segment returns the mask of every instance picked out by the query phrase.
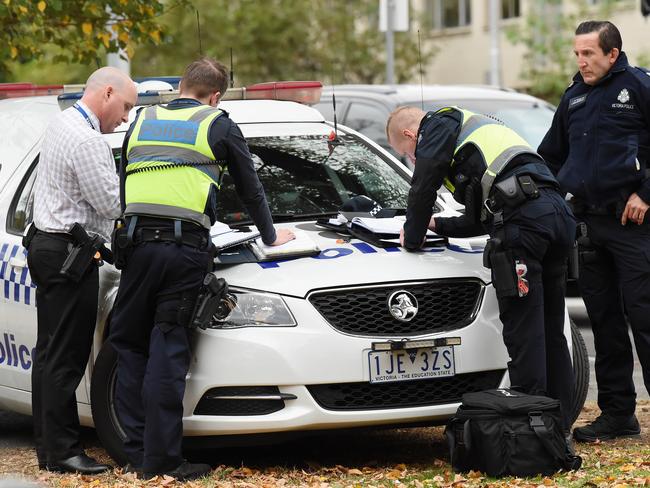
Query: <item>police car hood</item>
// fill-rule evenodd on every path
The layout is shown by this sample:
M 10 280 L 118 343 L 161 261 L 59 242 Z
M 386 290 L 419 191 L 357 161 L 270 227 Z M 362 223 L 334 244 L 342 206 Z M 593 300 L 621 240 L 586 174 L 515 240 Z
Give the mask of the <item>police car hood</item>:
M 305 232 L 320 249 L 320 255 L 277 261 L 218 266 L 216 274 L 226 279 L 231 286 L 240 287 L 304 298 L 309 292 L 319 289 L 375 284 L 455 278 L 475 278 L 487 283 L 491 281 L 489 272 L 482 264 L 482 252 L 486 238 L 464 239 L 450 239 L 447 245 L 416 252 L 408 252 L 402 248 L 379 248 L 358 239 L 348 239 L 338 234 L 319 227 L 313 222 L 302 222 L 294 224 L 276 224 L 276 228 L 289 228 Z

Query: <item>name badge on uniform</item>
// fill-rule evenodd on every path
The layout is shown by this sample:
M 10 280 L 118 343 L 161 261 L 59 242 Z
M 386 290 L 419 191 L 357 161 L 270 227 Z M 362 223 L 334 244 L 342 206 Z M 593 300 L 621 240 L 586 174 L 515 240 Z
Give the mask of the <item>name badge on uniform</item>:
M 572 98 L 569 101 L 569 107 L 568 105 L 569 110 L 571 110 L 578 107 L 583 105 L 586 101 L 587 97 L 587 94 Z

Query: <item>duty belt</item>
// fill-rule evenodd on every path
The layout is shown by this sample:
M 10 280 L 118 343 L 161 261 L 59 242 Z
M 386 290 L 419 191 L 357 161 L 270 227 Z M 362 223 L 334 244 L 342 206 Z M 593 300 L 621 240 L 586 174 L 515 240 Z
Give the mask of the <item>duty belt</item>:
M 128 221 L 126 224 L 126 246 L 133 245 L 144 242 L 173 242 L 178 245 L 186 245 L 200 249 L 209 248 L 208 244 L 210 240 L 208 231 L 190 222 L 183 222 L 179 220 L 160 219 L 136 215 L 128 216 Z
M 535 181 L 530 175 L 513 175 L 493 185 L 492 189 L 488 198 L 483 204 L 490 214 L 494 215 L 502 212 L 506 209 L 513 209 L 523 205 L 526 201 L 535 199 L 540 196 L 539 189 L 552 189 L 557 190 L 557 185 L 551 183 Z
M 573 196 L 569 203 L 575 215 L 589 215 L 612 216 L 617 216 L 622 214 L 625 204 L 623 201 L 617 202 L 613 202 L 608 204 L 602 205 L 589 204 Z
M 133 235 L 133 243 L 137 244 L 145 242 L 171 242 L 178 243 L 178 240 L 173 229 L 136 228 Z M 205 249 L 209 241 L 209 236 L 197 233 L 183 232 L 180 238 L 181 244 L 200 249 Z

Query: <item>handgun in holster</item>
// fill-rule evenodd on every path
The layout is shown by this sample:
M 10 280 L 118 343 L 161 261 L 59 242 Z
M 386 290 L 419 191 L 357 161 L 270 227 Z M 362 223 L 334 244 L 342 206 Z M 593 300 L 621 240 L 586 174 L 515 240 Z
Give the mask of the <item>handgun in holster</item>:
M 75 223 L 69 231 L 73 239 L 73 243 L 70 248 L 67 256 L 60 270 L 60 274 L 75 282 L 79 282 L 96 259 L 98 265 L 103 264 L 102 260 L 111 263 L 113 262 L 113 256 L 110 250 L 106 248 L 101 238 L 98 236 L 91 237 L 80 224 Z
M 493 284 L 498 297 L 513 297 L 518 295 L 517 286 L 517 278 L 515 270 L 514 258 L 511 251 L 505 248 L 501 239 L 494 237 L 487 241 L 483 256 L 483 262 L 484 266 L 492 270 Z
M 588 264 L 595 262 L 597 259 L 597 252 L 588 234 L 588 229 L 586 223 L 580 222 L 577 227 L 577 246 L 579 258 L 579 263 Z
M 213 318 L 220 320 L 225 319 L 235 307 L 237 303 L 236 297 L 228 292 L 228 283 L 222 278 L 217 278 L 214 273 L 208 273 L 205 277 L 197 298 L 192 317 L 189 324 L 190 328 L 197 328 L 206 329 L 210 324 Z
M 114 255 L 114 265 L 116 269 L 121 270 L 126 268 L 129 256 L 134 246 L 133 241 L 128 238 L 128 227 L 123 219 L 118 219 L 115 224 L 115 227 L 111 236 L 111 249 Z

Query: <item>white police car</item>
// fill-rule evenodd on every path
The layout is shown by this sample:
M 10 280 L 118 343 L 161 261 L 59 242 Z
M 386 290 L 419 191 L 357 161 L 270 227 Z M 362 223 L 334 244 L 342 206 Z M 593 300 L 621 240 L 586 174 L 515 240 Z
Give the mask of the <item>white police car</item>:
M 507 385 L 507 354 L 503 344 L 496 300 L 488 271 L 482 265 L 482 240 L 451 240 L 448 245 L 410 254 L 399 248 L 378 248 L 357 239 L 348 240 L 315 225 L 316 218 L 335 215 L 343 200 L 363 193 L 386 207 L 405 207 L 411 174 L 380 146 L 349 128 L 338 126 L 339 145 L 327 143 L 333 128 L 316 110 L 295 102 L 272 100 L 231 100 L 220 104 L 240 126 L 248 141 L 276 223 L 305 231 L 322 249 L 319 255 L 284 261 L 225 265 L 218 270 L 238 296 L 238 307 L 226 322 L 193 333 L 192 359 L 184 402 L 184 436 L 224 442 L 247 434 L 282 433 L 367 426 L 442 423 L 454 413 L 463 393 Z M 0 231 L 0 408 L 30 414 L 30 371 L 36 336 L 36 307 L 34 290 L 20 239 L 32 216 L 33 184 L 38 165 L 40 139 L 48 120 L 60 110 L 55 96 L 0 99 L 0 221 L 4 223 Z M 82 424 L 95 426 L 107 450 L 119 462 L 123 462 L 121 426 L 113 408 L 115 353 L 105 343 L 120 273 L 107 264 L 100 269 L 100 301 L 94 345 L 85 377 L 76 393 Z M 566 333 L 572 348 L 577 380 L 574 418 L 582 407 L 588 386 L 588 363 L 583 341 L 566 316 Z M 248 217 L 227 178 L 220 196 L 220 220 L 230 224 L 245 224 Z M 312 97 L 313 84 L 287 84 L 246 90 L 246 96 L 266 97 L 290 92 L 292 96 Z M 409 322 L 392 315 L 390 308 L 409 295 L 417 310 Z M 106 136 L 118 156 L 126 125 Z M 452 212 L 439 202 L 437 211 Z

